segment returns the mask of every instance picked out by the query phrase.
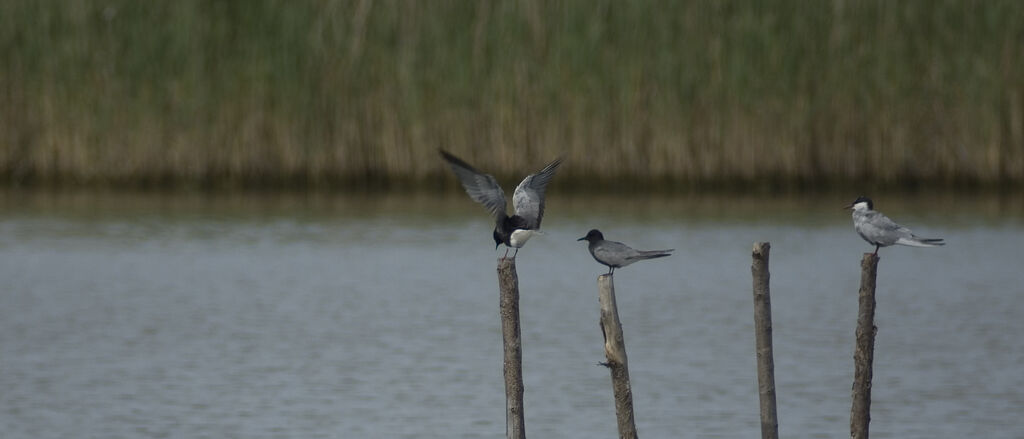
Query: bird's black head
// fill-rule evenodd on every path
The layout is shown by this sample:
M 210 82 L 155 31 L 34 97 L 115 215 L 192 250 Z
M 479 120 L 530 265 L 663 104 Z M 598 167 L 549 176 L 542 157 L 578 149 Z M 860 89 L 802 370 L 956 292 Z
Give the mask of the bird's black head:
M 602 233 L 596 229 L 591 229 L 586 236 L 578 239 L 578 241 L 586 240 L 592 242 L 598 240 L 604 240 Z
M 492 236 L 496 244 L 495 249 L 496 250 L 503 242 L 497 230 L 492 231 Z
M 867 210 L 873 210 L 873 203 L 871 199 L 865 196 L 860 196 L 850 204 L 844 208 L 849 209 L 854 209 L 857 204 L 861 203 L 866 203 Z

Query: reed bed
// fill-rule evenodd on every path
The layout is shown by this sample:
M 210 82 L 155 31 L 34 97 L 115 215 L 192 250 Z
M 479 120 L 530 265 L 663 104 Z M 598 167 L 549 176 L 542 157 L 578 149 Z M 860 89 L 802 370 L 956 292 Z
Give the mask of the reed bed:
M 926 182 L 953 185 L 1024 186 L 1024 2 L 1008 0 L 802 1 L 797 0 L 657 1 L 566 0 L 562 1 L 181 0 L 158 2 L 127 0 L 8 0 L 0 3 L 0 174 L 7 184 L 247 185 L 352 187 L 356 188 L 441 186 L 443 171 L 435 149 L 443 147 L 500 176 L 518 175 L 561 153 L 569 158 L 559 180 L 569 187 L 588 188 L 593 181 L 684 186 L 767 182 L 808 187 L 868 181 L 872 185 L 911 186 Z

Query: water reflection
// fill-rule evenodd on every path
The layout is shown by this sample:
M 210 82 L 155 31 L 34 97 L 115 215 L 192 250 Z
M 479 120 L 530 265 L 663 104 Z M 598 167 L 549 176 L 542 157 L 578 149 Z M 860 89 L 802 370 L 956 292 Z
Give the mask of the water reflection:
M 6 437 L 151 436 L 281 437 L 493 437 L 502 434 L 504 407 L 493 249 L 486 212 L 460 194 L 396 196 L 37 193 L 8 191 L 0 194 L 0 381 L 0 427 Z M 772 286 L 780 428 L 784 436 L 835 437 L 847 434 L 859 257 L 871 248 L 856 236 L 842 207 L 851 197 L 578 197 L 552 192 L 545 222 L 547 233 L 520 251 L 527 433 L 541 437 L 614 437 L 615 425 L 608 378 L 597 321 L 595 277 L 605 271 L 575 239 L 594 226 L 611 238 L 644 247 L 676 247 L 675 256 L 616 270 L 616 285 L 630 359 L 638 429 L 645 437 L 756 437 L 758 419 L 749 271 L 751 242 L 772 241 Z M 1019 367 L 1024 358 L 1024 305 L 1017 253 L 1024 243 L 1021 198 L 875 196 L 879 209 L 925 235 L 945 237 L 950 244 L 940 249 L 889 248 L 881 250 L 872 428 L 873 437 L 1021 437 L 1024 431 L 1015 418 L 1024 408 Z

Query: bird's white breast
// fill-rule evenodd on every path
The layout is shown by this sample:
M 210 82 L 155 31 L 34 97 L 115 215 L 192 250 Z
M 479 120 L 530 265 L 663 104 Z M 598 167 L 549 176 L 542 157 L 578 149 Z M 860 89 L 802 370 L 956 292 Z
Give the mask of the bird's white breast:
M 511 233 L 510 237 L 510 241 L 511 247 L 517 248 L 521 248 L 533 235 L 538 234 L 543 234 L 538 230 L 516 229 Z

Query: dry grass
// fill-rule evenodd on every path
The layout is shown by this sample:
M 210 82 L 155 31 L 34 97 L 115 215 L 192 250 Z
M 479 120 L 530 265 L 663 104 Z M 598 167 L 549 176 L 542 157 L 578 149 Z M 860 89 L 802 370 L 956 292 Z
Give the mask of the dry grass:
M 569 157 L 560 181 L 583 188 L 585 179 L 673 185 L 765 182 L 809 187 L 866 180 L 872 185 L 904 186 L 922 183 L 1024 185 L 1024 3 L 1013 1 L 697 1 L 693 2 L 543 1 L 226 1 L 184 0 L 167 2 L 14 0 L 0 4 L 0 175 L 11 184 L 265 185 L 380 187 L 437 181 L 443 170 L 435 151 L 441 146 L 498 175 L 519 174 L 560 153 Z

